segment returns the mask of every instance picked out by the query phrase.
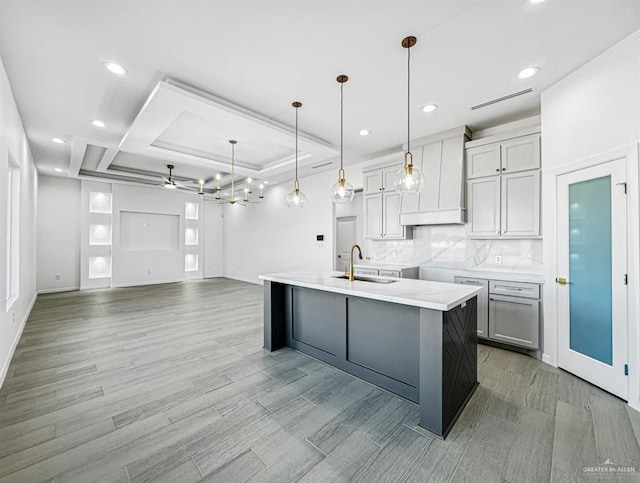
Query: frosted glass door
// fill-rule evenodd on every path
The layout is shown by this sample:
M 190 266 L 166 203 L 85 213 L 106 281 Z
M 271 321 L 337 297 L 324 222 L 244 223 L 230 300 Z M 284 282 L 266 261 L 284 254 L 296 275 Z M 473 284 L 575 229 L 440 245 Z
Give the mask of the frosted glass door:
M 571 284 L 570 291 L 570 348 L 587 356 L 612 366 L 612 277 L 611 176 L 579 182 L 569 185 L 569 279 Z
M 625 367 L 627 363 L 627 287 L 625 282 L 627 267 L 626 225 L 627 221 L 625 185 L 626 177 L 625 158 L 558 176 L 558 276 L 557 280 L 558 312 L 558 362 L 559 366 L 626 400 L 628 389 Z

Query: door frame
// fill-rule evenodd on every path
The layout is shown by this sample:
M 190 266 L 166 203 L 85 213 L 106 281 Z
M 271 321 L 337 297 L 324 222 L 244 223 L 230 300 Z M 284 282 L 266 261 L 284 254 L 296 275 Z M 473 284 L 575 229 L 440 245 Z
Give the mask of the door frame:
M 629 371 L 628 390 L 628 404 L 640 412 L 640 244 L 639 151 L 640 145 L 636 143 L 606 152 L 557 167 L 544 172 L 543 196 L 547 197 L 546 204 L 547 209 L 545 215 L 551 217 L 546 226 L 553 226 L 553 230 L 542 235 L 546 246 L 544 261 L 544 352 L 541 360 L 557 368 L 558 352 L 558 308 L 557 285 L 554 280 L 558 274 L 558 251 L 557 220 L 558 204 L 557 178 L 562 175 L 622 158 L 626 158 L 627 191 L 627 226 L 628 297 L 627 302 L 628 358 Z
M 562 368 L 625 400 L 629 400 L 629 378 L 624 373 L 624 365 L 628 363 L 629 352 L 628 335 L 628 299 L 629 295 L 628 286 L 624 283 L 623 276 L 628 271 L 628 255 L 627 216 L 628 195 L 625 188 L 619 184 L 626 181 L 626 156 L 608 162 L 570 172 L 556 178 L 559 201 L 557 216 L 557 243 L 558 276 L 567 277 L 571 284 L 570 262 L 569 258 L 571 216 L 568 212 L 570 200 L 570 186 L 577 183 L 609 178 L 609 185 L 611 189 L 611 234 L 613 243 L 611 247 L 612 303 L 612 360 L 611 365 L 571 347 L 570 317 L 573 309 L 570 305 L 570 286 L 555 285 L 558 298 L 558 364 L 562 363 Z
M 358 243 L 358 225 L 359 219 L 356 214 L 347 215 L 335 217 L 335 226 L 334 237 L 335 241 L 334 245 L 333 270 L 340 271 L 337 266 L 337 255 L 339 254 L 338 250 L 339 238 L 339 226 L 341 220 L 353 219 L 355 222 L 354 230 L 355 234 L 355 239 L 354 243 Z

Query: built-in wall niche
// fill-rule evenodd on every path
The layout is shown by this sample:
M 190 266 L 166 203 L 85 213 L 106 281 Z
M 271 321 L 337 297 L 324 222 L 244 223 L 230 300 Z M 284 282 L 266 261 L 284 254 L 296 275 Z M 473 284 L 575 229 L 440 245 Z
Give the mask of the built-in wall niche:
M 111 256 L 100 256 L 96 257 L 89 257 L 89 279 L 107 278 L 111 277 Z
M 89 201 L 89 209 L 90 213 L 112 213 L 112 197 L 111 193 L 97 192 L 90 192 Z
M 198 220 L 199 216 L 199 207 L 198 203 L 194 202 L 185 202 L 185 218 L 187 219 L 194 220 Z
M 111 245 L 112 235 L 111 224 L 90 224 L 89 229 L 89 245 L 96 246 L 102 246 Z
M 199 230 L 196 228 L 187 228 L 185 231 L 185 245 L 193 246 L 198 245 L 198 238 Z
M 185 272 L 191 272 L 198 271 L 198 255 L 196 254 L 187 254 L 185 257 Z

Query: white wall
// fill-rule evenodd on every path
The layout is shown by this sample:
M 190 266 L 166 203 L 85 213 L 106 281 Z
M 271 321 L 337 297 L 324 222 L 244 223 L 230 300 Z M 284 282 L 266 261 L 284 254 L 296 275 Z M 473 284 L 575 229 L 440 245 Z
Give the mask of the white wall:
M 245 206 L 224 206 L 224 244 L 225 276 L 259 284 L 258 274 L 286 271 L 307 270 L 332 270 L 334 240 L 333 235 L 334 207 L 329 195 L 329 189 L 337 178 L 337 170 L 300 179 L 300 188 L 307 198 L 307 205 L 301 209 L 289 209 L 285 203 L 285 197 L 293 188 L 293 182 L 268 187 L 265 191 L 265 198 L 261 204 Z M 362 165 L 354 165 L 345 168 L 346 178 L 357 188 L 362 186 Z M 316 235 L 324 235 L 324 242 L 316 242 Z
M 224 222 L 223 217 L 223 207 L 215 201 L 209 200 L 205 200 L 204 205 L 204 220 L 203 255 L 204 259 L 203 264 L 203 274 L 204 278 L 224 277 L 223 236 L 223 226 Z
M 619 149 L 626 150 L 640 139 L 640 34 L 640 30 L 592 60 L 570 75 L 542 93 L 541 121 L 542 125 L 542 168 L 543 232 L 545 240 L 543 254 L 545 276 L 544 299 L 544 333 L 545 361 L 557 366 L 557 306 L 555 277 L 557 269 L 556 198 L 554 169 L 610 151 Z M 630 403 L 640 408 L 639 380 L 640 368 L 637 351 L 638 346 L 637 333 L 630 331 L 629 343 L 635 350 L 630 355 L 631 388 Z M 635 192 L 630 192 L 632 219 L 631 228 L 638 226 L 637 169 L 632 179 L 626 179 Z M 636 273 L 630 273 L 631 284 L 629 291 L 635 309 L 630 312 L 633 327 L 637 326 L 638 282 Z M 632 252 L 632 262 L 637 264 L 638 242 L 637 237 L 630 245 Z
M 0 279 L 0 290 L 2 301 L 6 300 L 6 251 L 7 171 L 9 157 L 20 167 L 19 246 L 19 296 L 7 313 L 3 302 L 0 307 L 0 387 L 4 380 L 12 356 L 36 296 L 36 237 L 38 176 L 28 142 L 3 64 L 0 59 L 0 234 L 0 271 L 3 275 Z
M 111 285 L 116 287 L 146 284 L 173 282 L 193 278 L 202 278 L 202 241 L 203 235 L 202 222 L 202 202 L 198 196 L 178 191 L 117 184 L 113 184 L 112 189 L 113 202 L 112 263 Z M 121 231 L 127 227 L 121 225 L 121 213 L 126 211 L 145 214 L 173 215 L 178 217 L 178 243 L 176 248 L 157 249 L 153 248 L 133 250 L 121 245 L 121 235 L 127 235 Z M 199 221 L 193 225 L 199 228 L 199 247 L 185 247 L 185 228 L 189 221 L 185 219 L 185 201 L 197 202 L 199 206 Z M 185 255 L 188 251 L 198 255 L 198 270 L 194 272 L 185 272 Z M 150 215 L 146 228 L 153 231 L 155 223 Z
M 80 180 L 48 176 L 40 176 L 38 188 L 37 268 L 37 285 L 38 293 L 55 292 L 69 290 L 76 290 L 80 288 Z

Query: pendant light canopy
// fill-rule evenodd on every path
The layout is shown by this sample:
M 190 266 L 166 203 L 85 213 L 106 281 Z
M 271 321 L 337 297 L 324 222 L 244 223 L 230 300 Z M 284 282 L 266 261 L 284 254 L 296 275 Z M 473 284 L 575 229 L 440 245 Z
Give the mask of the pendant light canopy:
M 295 109 L 295 175 L 294 190 L 286 196 L 285 201 L 289 208 L 303 208 L 306 204 L 306 196 L 301 191 L 299 187 L 298 172 L 298 110 L 303 104 L 297 101 L 292 103 L 292 105 Z
M 354 188 L 350 183 L 346 181 L 343 166 L 343 86 L 348 80 L 348 76 L 344 75 L 339 75 L 336 80 L 340 85 L 340 167 L 338 175 L 338 181 L 331 186 L 330 193 L 330 197 L 334 203 L 348 203 L 352 201 L 354 197 Z
M 404 194 L 417 193 L 421 191 L 424 184 L 424 177 L 420 169 L 413 166 L 413 157 L 410 148 L 410 114 L 411 110 L 410 97 L 410 68 L 411 64 L 410 53 L 410 49 L 416 44 L 417 40 L 414 36 L 410 36 L 403 39 L 401 46 L 407 49 L 407 148 L 404 154 L 404 167 L 397 172 L 394 185 L 397 192 Z

